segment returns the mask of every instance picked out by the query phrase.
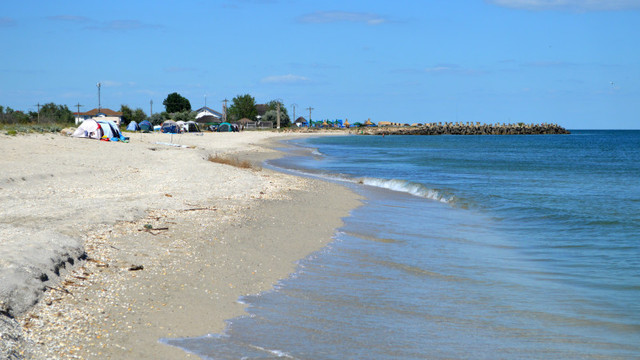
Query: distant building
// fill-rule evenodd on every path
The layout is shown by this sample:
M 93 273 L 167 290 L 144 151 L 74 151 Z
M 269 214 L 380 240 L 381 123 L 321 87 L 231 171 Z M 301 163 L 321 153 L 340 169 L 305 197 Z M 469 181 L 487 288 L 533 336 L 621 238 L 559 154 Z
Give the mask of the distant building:
M 308 124 L 307 120 L 303 117 L 301 116 L 295 120 L 294 124 L 299 127 L 307 127 L 308 125 Z
M 106 120 L 115 122 L 120 127 L 122 120 L 122 112 L 117 112 L 107 108 L 103 108 L 99 109 L 95 108 L 86 112 L 75 112 L 74 115 L 76 119 L 76 125 L 88 119 L 95 119 Z
M 195 110 L 197 112 L 196 119 L 197 123 L 219 123 L 223 121 L 224 114 L 205 106 L 199 109 Z

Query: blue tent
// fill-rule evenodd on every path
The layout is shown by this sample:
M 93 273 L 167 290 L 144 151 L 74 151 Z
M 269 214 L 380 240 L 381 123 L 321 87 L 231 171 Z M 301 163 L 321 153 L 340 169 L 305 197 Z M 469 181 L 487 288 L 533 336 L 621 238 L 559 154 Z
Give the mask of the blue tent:
M 164 122 L 163 123 L 161 127 L 161 132 L 165 133 L 169 133 L 176 134 L 180 133 L 180 128 L 178 124 L 174 121 L 172 120 L 168 120 Z
M 124 141 L 126 138 L 122 136 L 122 135 L 118 127 L 114 122 L 106 120 L 97 120 L 97 122 L 101 127 L 103 131 L 103 138 L 106 138 L 112 141 Z
M 141 129 L 135 121 L 131 121 L 127 127 L 127 129 L 125 130 L 132 131 L 137 131 Z
M 147 120 L 143 120 L 139 125 L 139 129 L 146 132 L 154 130 L 153 129 L 153 125 Z

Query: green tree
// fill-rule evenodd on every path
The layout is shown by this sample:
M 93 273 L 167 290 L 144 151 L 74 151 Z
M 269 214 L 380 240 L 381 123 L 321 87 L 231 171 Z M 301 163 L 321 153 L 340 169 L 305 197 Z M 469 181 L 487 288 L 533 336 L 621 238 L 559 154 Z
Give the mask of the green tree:
M 231 106 L 227 110 L 227 117 L 228 121 L 236 121 L 245 118 L 255 120 L 257 113 L 255 101 L 255 98 L 248 94 L 243 95 L 239 95 L 233 98 Z
M 135 120 L 137 124 L 147 118 L 147 116 L 145 112 L 140 108 L 138 108 L 133 112 L 132 119 L 134 122 Z
M 291 124 L 290 118 L 288 114 L 286 106 L 281 101 L 277 100 L 273 100 L 266 104 L 270 110 L 264 115 L 263 120 L 268 121 L 273 121 L 275 128 L 277 125 L 277 117 L 278 105 L 280 105 L 280 123 L 281 127 L 289 127 Z M 274 115 L 275 116 L 268 115 L 272 110 Z
M 122 124 L 127 124 L 131 122 L 133 118 L 133 111 L 129 106 L 122 104 L 119 111 L 120 112 L 122 113 Z
M 264 115 L 261 120 L 266 121 L 272 121 L 273 123 L 273 128 L 277 127 L 277 110 L 268 110 Z M 290 125 L 290 119 L 288 115 L 289 114 L 283 113 L 282 109 L 281 107 L 280 118 L 280 126 L 283 127 L 289 127 Z
M 69 108 L 65 105 L 57 105 L 53 103 L 48 103 L 43 105 L 40 109 L 40 122 L 48 122 L 69 123 L 74 123 L 74 118 L 73 114 Z
M 163 105 L 164 105 L 167 113 L 173 113 L 187 111 L 191 111 L 191 105 L 188 99 L 185 98 L 176 92 L 175 92 L 168 95 L 166 99 L 163 101 Z
M 165 112 L 161 113 L 155 113 L 152 115 L 151 115 L 149 120 L 152 124 L 153 125 L 160 125 L 165 121 L 166 117 L 164 116 Z

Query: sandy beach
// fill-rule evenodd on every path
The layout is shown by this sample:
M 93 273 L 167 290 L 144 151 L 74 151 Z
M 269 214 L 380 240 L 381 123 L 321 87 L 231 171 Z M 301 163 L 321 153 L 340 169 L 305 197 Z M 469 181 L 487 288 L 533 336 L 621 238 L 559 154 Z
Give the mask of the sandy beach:
M 130 143 L 108 143 L 53 134 L 13 136 L 0 135 L 0 204 L 0 330 L 2 338 L 0 357 L 14 359 L 175 359 L 196 357 L 158 342 L 160 338 L 197 336 L 224 331 L 225 320 L 244 314 L 244 306 L 236 301 L 240 296 L 265 291 L 294 270 L 296 261 L 325 246 L 350 210 L 360 205 L 358 197 L 347 189 L 338 185 L 279 173 L 260 167 L 261 160 L 281 155 L 274 147 L 286 136 L 309 136 L 269 132 L 170 134 L 130 134 Z M 208 158 L 215 155 L 249 160 L 254 166 L 246 168 L 211 162 Z

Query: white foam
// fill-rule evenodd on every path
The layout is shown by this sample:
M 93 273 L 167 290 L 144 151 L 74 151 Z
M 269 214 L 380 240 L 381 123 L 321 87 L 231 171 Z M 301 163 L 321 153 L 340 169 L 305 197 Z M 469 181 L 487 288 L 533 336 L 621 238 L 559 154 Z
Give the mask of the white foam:
M 448 204 L 455 202 L 455 196 L 448 196 L 442 193 L 437 190 L 428 188 L 421 184 L 399 179 L 385 179 L 364 177 L 357 180 L 357 182 L 365 185 L 377 187 L 410 194 L 416 196 L 426 198 Z

